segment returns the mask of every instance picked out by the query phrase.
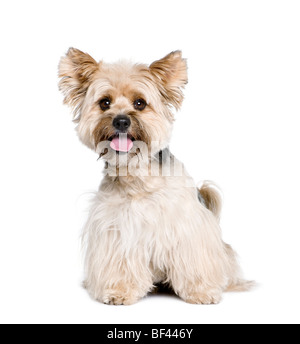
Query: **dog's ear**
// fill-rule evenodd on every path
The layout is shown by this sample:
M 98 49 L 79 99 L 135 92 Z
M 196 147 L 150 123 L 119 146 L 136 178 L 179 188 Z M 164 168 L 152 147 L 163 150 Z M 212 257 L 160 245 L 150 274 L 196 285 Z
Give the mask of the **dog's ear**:
M 169 54 L 163 58 L 157 61 L 153 62 L 150 66 L 150 71 L 159 87 L 159 90 L 162 95 L 167 103 L 172 105 L 178 110 L 180 107 L 184 98 L 182 90 L 188 80 L 187 75 L 187 67 L 186 60 L 182 58 L 182 54 L 181 51 L 174 51 Z
M 61 58 L 59 65 L 59 76 L 61 79 L 59 83 L 59 88 L 65 96 L 64 103 L 72 107 L 74 115 L 75 121 L 79 122 L 80 118 L 80 111 L 87 91 L 92 81 L 93 76 L 95 72 L 99 69 L 99 64 L 89 55 L 79 50 L 74 48 L 70 48 L 65 56 Z

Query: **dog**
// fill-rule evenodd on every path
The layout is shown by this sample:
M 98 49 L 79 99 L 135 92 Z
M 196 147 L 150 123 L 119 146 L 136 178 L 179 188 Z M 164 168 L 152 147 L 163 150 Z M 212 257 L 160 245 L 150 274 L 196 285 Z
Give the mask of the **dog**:
M 187 64 L 180 51 L 175 51 L 149 65 L 124 62 L 109 64 L 102 61 L 98 63 L 90 55 L 71 47 L 59 63 L 59 87 L 64 95 L 64 103 L 72 107 L 78 136 L 82 143 L 96 152 L 105 162 L 104 178 L 94 198 L 83 234 L 85 249 L 85 278 L 84 285 L 92 298 L 106 304 L 127 305 L 134 304 L 160 284 L 168 285 L 184 301 L 194 304 L 219 304 L 224 291 L 243 291 L 251 288 L 252 282 L 244 280 L 234 251 L 229 245 L 223 242 L 219 222 L 221 207 L 221 196 L 213 184 L 205 181 L 199 189 L 182 165 L 168 149 L 174 120 L 173 110 L 179 110 L 184 99 L 183 90 L 187 82 Z

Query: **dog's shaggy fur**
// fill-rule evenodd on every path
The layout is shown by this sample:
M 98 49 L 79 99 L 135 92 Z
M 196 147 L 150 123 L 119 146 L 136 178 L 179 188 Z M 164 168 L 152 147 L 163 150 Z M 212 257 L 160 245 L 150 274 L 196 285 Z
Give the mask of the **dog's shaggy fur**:
M 143 297 L 159 283 L 168 283 L 177 295 L 188 303 L 205 304 L 218 303 L 224 290 L 247 290 L 251 283 L 242 279 L 235 254 L 231 247 L 223 242 L 219 225 L 221 199 L 214 185 L 205 182 L 199 190 L 179 161 L 167 149 L 174 120 L 171 108 L 179 109 L 183 100 L 182 90 L 187 81 L 187 65 L 179 50 L 149 65 L 122 62 L 114 64 L 97 63 L 91 56 L 71 47 L 66 56 L 62 58 L 59 66 L 60 88 L 65 96 L 64 102 L 73 108 L 79 138 L 86 145 L 97 152 L 106 162 L 105 176 L 95 197 L 84 232 L 84 241 L 86 245 L 85 270 L 85 286 L 94 299 L 110 304 L 133 304 Z

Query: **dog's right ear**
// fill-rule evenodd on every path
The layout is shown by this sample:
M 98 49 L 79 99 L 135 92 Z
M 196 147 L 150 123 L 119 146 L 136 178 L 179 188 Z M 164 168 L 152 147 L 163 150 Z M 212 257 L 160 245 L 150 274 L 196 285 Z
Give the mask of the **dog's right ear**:
M 61 58 L 59 65 L 59 76 L 61 79 L 59 83 L 59 88 L 65 96 L 64 103 L 70 106 L 73 110 L 74 116 L 74 120 L 78 122 L 80 119 L 80 113 L 84 98 L 91 83 L 92 82 L 94 73 L 99 69 L 99 64 L 89 55 L 79 50 L 74 48 L 70 48 L 65 56 Z

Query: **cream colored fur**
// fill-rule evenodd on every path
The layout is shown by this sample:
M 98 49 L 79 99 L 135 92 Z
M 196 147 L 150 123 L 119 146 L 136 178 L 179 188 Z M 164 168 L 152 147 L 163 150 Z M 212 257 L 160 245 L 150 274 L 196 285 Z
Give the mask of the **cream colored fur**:
M 189 303 L 204 304 L 218 303 L 225 290 L 246 290 L 251 285 L 242 279 L 239 267 L 234 252 L 231 247 L 223 242 L 219 222 L 221 200 L 216 190 L 206 182 L 199 191 L 205 201 L 206 207 L 198 200 L 198 189 L 184 168 L 182 175 L 163 175 L 162 170 L 166 163 L 160 160 L 156 154 L 166 147 L 169 141 L 174 118 L 169 106 L 179 107 L 183 98 L 181 90 L 186 82 L 186 62 L 182 58 L 180 52 L 175 52 L 149 66 L 123 63 L 113 65 L 97 64 L 90 56 L 75 49 L 70 49 L 67 55 L 62 60 L 60 70 L 61 81 L 60 86 L 66 97 L 64 101 L 74 107 L 78 122 L 77 133 L 84 144 L 100 153 L 107 162 L 107 168 L 99 189 L 95 196 L 84 231 L 85 259 L 85 286 L 90 294 L 95 299 L 108 304 L 133 304 L 152 290 L 157 283 L 168 283 L 181 298 Z M 120 156 L 118 161 L 113 160 L 113 153 L 101 138 L 113 130 L 110 123 L 118 113 L 127 113 L 135 122 L 130 133 L 144 139 L 145 145 L 149 151 L 135 150 L 136 154 L 128 153 L 125 160 Z M 136 93 L 142 94 L 147 103 L 147 108 L 141 113 L 133 112 L 132 99 Z M 113 100 L 110 110 L 106 112 L 100 110 L 96 101 L 109 92 Z M 130 163 L 134 162 L 139 173 L 120 176 L 120 170 L 123 166 L 128 173 Z M 172 155 L 171 163 L 183 166 Z M 151 175 L 151 168 L 160 171 L 159 175 Z

